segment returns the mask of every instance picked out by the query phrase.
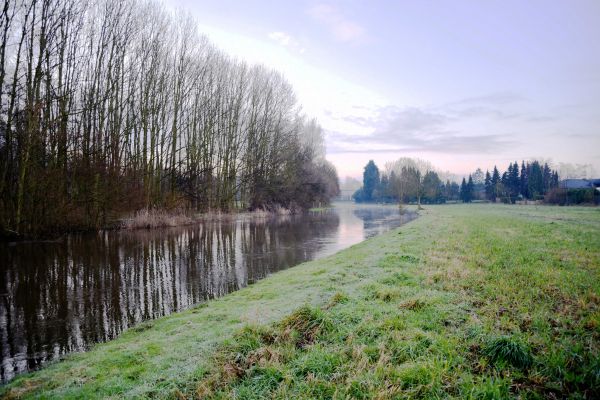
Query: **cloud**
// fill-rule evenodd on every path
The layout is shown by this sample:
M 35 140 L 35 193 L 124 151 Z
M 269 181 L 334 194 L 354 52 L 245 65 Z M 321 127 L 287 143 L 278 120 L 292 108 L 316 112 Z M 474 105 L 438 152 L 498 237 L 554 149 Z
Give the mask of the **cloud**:
M 428 111 L 414 107 L 401 108 L 393 105 L 386 105 L 375 109 L 363 116 L 349 115 L 336 116 L 335 114 L 331 113 L 332 118 L 364 127 L 369 127 L 373 134 L 383 132 L 396 131 L 416 133 L 434 130 L 450 121 L 451 117 L 438 112 Z
M 439 106 L 437 109 L 455 117 L 466 119 L 483 118 L 492 119 L 496 121 L 506 121 L 511 120 L 529 123 L 543 123 L 556 120 L 556 117 L 552 116 L 539 114 L 529 111 L 523 111 L 527 109 L 525 102 L 529 102 L 527 98 L 517 93 L 511 92 L 498 92 L 479 96 L 465 98 Z
M 388 106 L 379 110 L 378 120 L 380 125 L 383 123 L 383 126 L 378 126 L 377 131 L 390 131 L 411 132 L 416 133 L 434 130 L 448 122 L 449 117 L 441 113 L 426 111 L 415 107 L 411 107 L 402 109 L 395 106 Z
M 359 24 L 347 18 L 335 8 L 326 4 L 319 4 L 308 9 L 308 14 L 314 19 L 326 25 L 336 40 L 343 42 L 362 42 L 366 37 L 366 30 Z
M 292 40 L 291 36 L 289 35 L 284 32 L 279 31 L 275 31 L 268 34 L 268 37 L 284 46 L 289 46 Z
M 581 139 L 588 140 L 593 139 L 596 135 L 596 134 L 576 133 L 565 133 L 567 134 L 561 133 L 557 133 L 556 136 L 560 136 L 567 137 L 573 139 Z
M 302 54 L 305 52 L 305 48 L 302 47 L 298 41 L 288 34 L 284 32 L 280 31 L 273 31 L 268 34 L 269 38 L 274 41 L 285 47 L 287 47 L 295 50 Z
M 522 110 L 521 103 L 527 99 L 516 92 L 496 92 L 479 96 L 469 97 L 441 105 L 437 108 L 446 113 L 451 114 L 459 118 L 492 118 L 498 120 L 505 120 L 516 119 L 524 117 L 520 112 L 515 112 L 514 109 Z
M 470 118 L 485 117 L 494 118 L 498 120 L 505 120 L 516 119 L 522 117 L 521 113 L 512 112 L 508 112 L 494 108 L 490 107 L 478 106 L 469 107 L 458 109 L 454 109 L 453 111 L 456 115 L 461 117 Z
M 456 117 L 442 113 L 427 110 L 414 107 L 402 108 L 395 106 L 387 106 L 379 109 L 375 115 L 369 118 L 348 116 L 340 118 L 345 121 L 371 127 L 371 133 L 366 135 L 351 135 L 339 132 L 328 132 L 328 153 L 354 153 L 371 152 L 378 153 L 401 152 L 433 152 L 453 154 L 476 154 L 485 153 L 490 154 L 515 143 L 510 134 L 493 134 L 484 132 L 467 135 L 458 130 L 450 128 L 452 124 L 458 121 Z
M 328 137 L 329 141 L 328 153 L 390 153 L 405 152 L 409 153 L 426 152 L 453 154 L 493 154 L 499 149 L 516 143 L 508 135 L 484 134 L 476 136 L 466 135 L 451 131 L 445 131 L 432 134 L 421 135 L 408 132 L 380 132 L 379 134 L 360 137 L 348 135 L 331 131 Z
M 480 96 L 478 96 L 465 98 L 449 104 L 452 105 L 459 105 L 482 104 L 496 106 L 511 104 L 524 101 L 527 99 L 521 95 L 517 93 L 511 92 L 497 92 Z
M 555 116 L 541 115 L 534 115 L 529 117 L 525 120 L 528 122 L 536 123 L 543 122 L 549 122 L 556 121 L 558 118 Z

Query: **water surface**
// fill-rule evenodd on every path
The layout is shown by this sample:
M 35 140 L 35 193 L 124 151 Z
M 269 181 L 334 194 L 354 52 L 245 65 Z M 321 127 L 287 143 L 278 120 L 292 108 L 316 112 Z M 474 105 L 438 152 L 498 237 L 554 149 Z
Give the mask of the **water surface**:
M 401 216 L 397 208 L 390 206 L 361 206 L 339 203 L 333 209 L 306 215 L 207 223 L 184 227 L 150 230 L 118 231 L 71 235 L 58 242 L 0 244 L 0 379 L 5 382 L 21 372 L 35 369 L 44 363 L 71 352 L 86 350 L 92 344 L 112 339 L 125 329 L 145 320 L 157 318 L 242 288 L 275 272 L 307 261 L 327 256 L 365 239 L 401 225 L 415 216 L 408 215 Z

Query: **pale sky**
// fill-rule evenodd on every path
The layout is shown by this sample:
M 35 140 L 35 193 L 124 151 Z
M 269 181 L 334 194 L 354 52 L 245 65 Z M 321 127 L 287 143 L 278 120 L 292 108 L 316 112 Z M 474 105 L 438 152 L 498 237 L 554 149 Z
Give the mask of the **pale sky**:
M 261 63 L 281 71 L 294 87 L 299 101 L 308 115 L 317 118 L 326 132 L 327 158 L 335 164 L 340 176 L 361 176 L 364 165 L 372 158 L 381 168 L 386 162 L 405 156 L 427 159 L 440 169 L 462 174 L 498 165 L 502 170 L 512 161 L 535 158 L 562 162 L 591 164 L 600 173 L 600 0 L 490 1 L 300 1 L 164 0 L 170 6 L 188 11 L 200 24 L 199 30 L 226 52 L 252 63 Z

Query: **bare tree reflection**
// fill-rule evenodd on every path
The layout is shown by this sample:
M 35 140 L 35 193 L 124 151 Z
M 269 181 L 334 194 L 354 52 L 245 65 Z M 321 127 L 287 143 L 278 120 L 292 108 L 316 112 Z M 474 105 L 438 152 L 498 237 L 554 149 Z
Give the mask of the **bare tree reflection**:
M 147 231 L 116 231 L 70 236 L 58 243 L 24 243 L 12 246 L 0 244 L 0 352 L 2 360 L 0 371 L 2 382 L 10 379 L 17 373 L 38 368 L 42 363 L 70 352 L 84 350 L 94 343 L 110 340 L 126 329 L 142 321 L 159 317 L 223 295 L 255 282 L 276 271 L 331 253 L 381 231 L 400 224 L 399 215 L 388 208 L 386 212 L 361 210 L 352 214 L 351 210 L 311 214 L 307 216 L 221 222 L 208 222 L 200 225 Z

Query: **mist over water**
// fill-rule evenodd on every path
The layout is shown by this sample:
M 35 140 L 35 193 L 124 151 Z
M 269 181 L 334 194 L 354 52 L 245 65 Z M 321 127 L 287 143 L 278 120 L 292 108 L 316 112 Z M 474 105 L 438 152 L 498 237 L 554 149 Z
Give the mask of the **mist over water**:
M 142 321 L 157 318 L 242 288 L 275 272 L 307 261 L 327 256 L 358 242 L 401 225 L 415 216 L 409 215 L 401 216 L 396 207 L 339 205 L 331 210 L 305 215 L 241 221 L 211 222 L 190 226 L 154 230 L 110 231 L 93 234 L 72 235 L 59 242 L 0 244 L 0 329 L 1 379 L 5 382 L 19 373 L 35 369 L 44 363 L 71 352 L 86 350 L 94 343 L 111 340 L 124 330 Z

